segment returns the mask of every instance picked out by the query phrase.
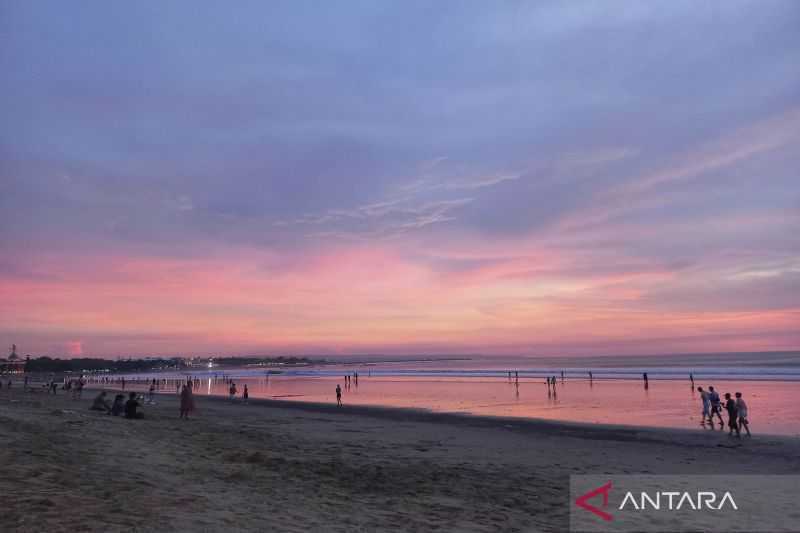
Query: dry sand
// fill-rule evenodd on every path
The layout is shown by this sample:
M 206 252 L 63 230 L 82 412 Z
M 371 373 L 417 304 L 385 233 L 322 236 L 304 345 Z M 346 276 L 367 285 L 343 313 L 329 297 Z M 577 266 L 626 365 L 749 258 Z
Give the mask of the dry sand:
M 739 473 L 800 473 L 800 440 L 759 436 L 738 443 L 719 432 L 631 429 L 464 416 L 395 409 L 334 406 L 270 401 L 251 401 L 249 405 L 231 404 L 221 399 L 197 398 L 199 413 L 190 421 L 178 420 L 176 396 L 159 397 L 158 406 L 145 406 L 146 420 L 132 421 L 89 411 L 91 390 L 80 401 L 28 392 L 0 390 L 1 531 L 348 531 L 565 531 L 568 526 L 568 482 L 570 474 L 675 473 L 729 473 L 733 464 Z

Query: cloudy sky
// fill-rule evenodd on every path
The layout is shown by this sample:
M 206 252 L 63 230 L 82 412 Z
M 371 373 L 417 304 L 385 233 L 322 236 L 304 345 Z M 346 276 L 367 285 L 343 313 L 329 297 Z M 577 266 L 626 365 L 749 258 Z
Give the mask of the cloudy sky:
M 519 354 L 605 354 L 800 349 L 800 3 L 794 1 L 718 2 L 473 2 L 469 1 L 35 2 L 17 0 L 0 5 L 0 340 L 26 353 L 50 355 L 452 353 Z

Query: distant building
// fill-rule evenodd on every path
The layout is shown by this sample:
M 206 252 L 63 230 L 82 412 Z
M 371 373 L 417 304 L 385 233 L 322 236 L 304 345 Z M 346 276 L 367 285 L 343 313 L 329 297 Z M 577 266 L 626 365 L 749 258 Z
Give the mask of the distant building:
M 17 353 L 17 348 L 16 344 L 12 344 L 9 356 L 5 359 L 0 358 L 0 373 L 5 374 L 13 374 L 24 373 L 26 364 L 26 361 L 19 357 Z

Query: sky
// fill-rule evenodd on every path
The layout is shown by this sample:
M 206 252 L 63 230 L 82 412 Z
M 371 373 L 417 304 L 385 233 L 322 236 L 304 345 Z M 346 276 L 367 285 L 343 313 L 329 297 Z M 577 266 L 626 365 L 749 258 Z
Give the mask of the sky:
M 788 1 L 519 2 L 431 1 L 75 2 L 9 0 L 0 4 L 0 342 L 26 354 L 60 356 L 375 354 L 581 355 L 784 350 L 800 349 L 800 3 Z

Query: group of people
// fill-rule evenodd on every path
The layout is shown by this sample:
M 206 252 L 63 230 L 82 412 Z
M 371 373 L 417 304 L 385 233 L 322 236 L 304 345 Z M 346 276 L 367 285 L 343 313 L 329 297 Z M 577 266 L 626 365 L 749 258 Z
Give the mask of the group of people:
M 358 374 L 359 373 L 355 372 L 351 375 L 345 375 L 344 378 L 345 387 L 346 389 L 350 389 L 353 384 L 353 382 L 357 388 L 358 386 Z
M 231 381 L 229 388 L 229 398 L 232 402 L 235 401 L 238 393 L 238 390 L 235 382 Z M 242 392 L 242 399 L 244 403 L 248 403 L 249 397 L 249 393 L 248 386 L 244 384 L 244 388 Z
M 729 435 L 733 436 L 735 432 L 737 437 L 741 437 L 741 430 L 744 429 L 747 436 L 751 436 L 749 425 L 747 405 L 740 392 L 735 393 L 735 400 L 729 392 L 724 394 L 725 403 L 723 404 L 718 393 L 717 393 L 712 385 L 707 392 L 701 386 L 696 389 L 700 393 L 702 404 L 702 419 L 701 423 L 705 428 L 706 422 L 712 430 L 714 427 L 714 415 L 718 419 L 721 430 L 725 425 L 721 413 L 724 406 L 728 416 L 728 421 Z
M 144 413 L 138 410 L 142 407 L 141 396 L 132 390 L 128 395 L 127 401 L 124 394 L 116 394 L 113 402 L 109 402 L 107 392 L 102 389 L 94 399 L 92 404 L 90 410 L 105 412 L 110 415 L 115 416 L 123 415 L 128 419 L 144 419 Z M 188 419 L 190 413 L 194 411 L 195 407 L 193 391 L 193 381 L 188 380 L 182 386 L 180 390 L 180 413 L 179 418 L 184 419 Z M 152 385 L 149 391 L 149 402 L 154 404 L 152 397 L 154 393 L 154 389 Z
M 140 419 L 144 418 L 144 414 L 138 410 L 140 406 L 138 396 L 136 392 L 130 392 L 126 402 L 124 394 L 117 394 L 111 404 L 107 399 L 107 392 L 102 389 L 94 399 L 92 404 L 89 410 L 101 411 L 113 416 L 118 416 L 123 415 L 128 419 Z
M 348 374 L 344 375 L 344 379 L 345 389 L 348 390 L 352 387 L 353 383 L 357 388 L 358 386 L 359 375 L 358 372 L 353 372 L 352 376 Z M 335 389 L 337 404 L 337 406 L 342 406 L 342 389 L 341 384 L 337 384 Z M 371 370 L 370 373 L 371 376 Z

